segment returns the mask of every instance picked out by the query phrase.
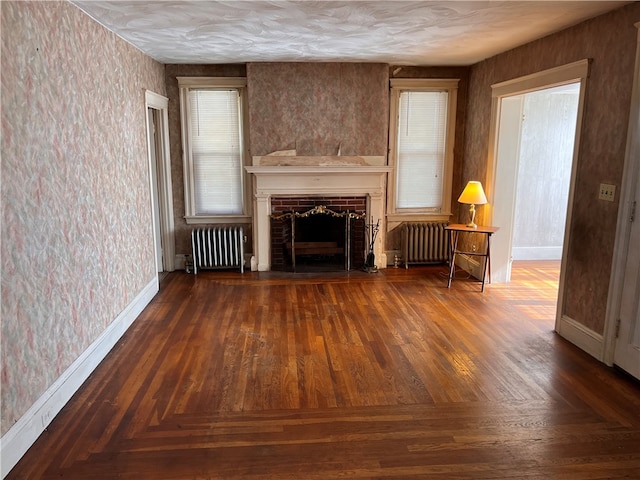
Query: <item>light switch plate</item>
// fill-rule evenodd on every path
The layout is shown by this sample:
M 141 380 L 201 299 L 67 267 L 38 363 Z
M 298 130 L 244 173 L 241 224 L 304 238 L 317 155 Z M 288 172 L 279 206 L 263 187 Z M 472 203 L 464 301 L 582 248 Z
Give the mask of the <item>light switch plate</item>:
M 615 185 L 601 183 L 599 190 L 599 199 L 602 200 L 613 202 L 615 198 L 615 192 L 616 188 Z

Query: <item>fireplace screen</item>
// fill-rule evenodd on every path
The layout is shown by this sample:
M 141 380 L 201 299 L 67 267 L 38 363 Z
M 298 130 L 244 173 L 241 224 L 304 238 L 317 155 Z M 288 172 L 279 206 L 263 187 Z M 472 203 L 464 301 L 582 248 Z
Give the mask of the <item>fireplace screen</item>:
M 323 205 L 319 205 L 304 211 L 293 211 L 272 215 L 272 269 L 288 270 L 298 272 L 349 270 L 361 267 L 364 263 L 364 224 L 365 214 L 349 211 L 335 211 Z

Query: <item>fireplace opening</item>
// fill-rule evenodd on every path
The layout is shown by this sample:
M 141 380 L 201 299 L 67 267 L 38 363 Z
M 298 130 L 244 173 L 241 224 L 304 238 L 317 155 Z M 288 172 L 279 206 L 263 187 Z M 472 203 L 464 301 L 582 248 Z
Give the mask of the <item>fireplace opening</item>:
M 286 244 L 290 262 L 296 266 L 296 271 L 332 271 L 345 269 L 346 237 L 348 233 L 346 229 L 346 217 L 337 217 L 327 214 L 313 214 L 306 217 L 299 217 L 295 219 L 293 226 L 292 239 Z
M 272 200 L 276 205 L 271 216 L 271 270 L 302 272 L 327 272 L 357 269 L 364 267 L 365 240 L 364 235 L 365 199 L 360 197 L 345 199 L 343 197 L 329 198 L 302 198 Z M 325 202 L 332 205 L 326 207 Z

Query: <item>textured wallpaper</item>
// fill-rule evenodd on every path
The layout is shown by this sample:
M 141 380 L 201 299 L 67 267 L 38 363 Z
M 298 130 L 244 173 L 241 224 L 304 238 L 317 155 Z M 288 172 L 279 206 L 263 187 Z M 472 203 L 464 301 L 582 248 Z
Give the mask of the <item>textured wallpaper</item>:
M 91 344 L 155 276 L 145 119 L 145 89 L 165 94 L 163 67 L 103 28 L 68 2 L 4 2 L 0 4 L 2 20 L 1 80 L 2 134 L 2 245 L 2 340 L 2 431 L 3 435 L 69 366 Z
M 249 98 L 251 151 L 253 156 L 265 155 L 277 150 L 297 149 L 298 155 L 336 155 L 340 147 L 342 155 L 385 156 L 387 148 L 389 87 L 388 68 L 387 64 L 309 63 L 249 63 L 247 69 Z
M 471 71 L 463 179 L 485 178 L 489 137 L 492 84 L 588 58 L 592 60 L 586 93 L 586 100 L 576 178 L 572 221 L 570 227 L 572 240 L 567 254 L 565 301 L 561 312 L 598 333 L 603 333 L 616 228 L 618 203 L 597 200 L 599 183 L 621 184 L 633 78 L 637 30 L 633 23 L 640 21 L 640 3 L 636 3 L 489 59 L 474 66 Z

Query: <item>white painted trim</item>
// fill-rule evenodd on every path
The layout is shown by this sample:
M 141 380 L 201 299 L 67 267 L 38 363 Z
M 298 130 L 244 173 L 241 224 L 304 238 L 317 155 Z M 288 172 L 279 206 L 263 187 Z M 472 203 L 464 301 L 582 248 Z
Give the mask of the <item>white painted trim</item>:
M 239 117 L 241 124 L 240 144 L 241 148 L 241 167 L 246 167 L 251 160 L 249 148 L 249 115 L 247 83 L 246 78 L 242 77 L 177 77 L 179 89 L 182 144 L 182 153 L 185 211 L 185 219 L 188 224 L 200 223 L 193 218 L 201 216 L 207 223 L 218 223 L 222 221 L 210 221 L 211 216 L 197 214 L 195 205 L 196 201 L 195 196 L 196 180 L 195 169 L 193 161 L 191 134 L 189 118 L 190 114 L 188 97 L 191 89 L 207 88 L 216 89 L 236 89 L 240 99 L 240 108 Z M 252 217 L 252 205 L 250 191 L 250 175 L 243 169 L 240 184 L 242 199 L 242 211 L 235 215 L 216 215 L 219 219 L 227 218 L 235 224 L 237 217 Z
M 492 111 L 491 138 L 495 138 L 494 147 L 490 147 L 489 158 L 494 158 L 493 163 L 495 167 L 493 172 L 488 172 L 488 179 L 485 190 L 490 203 L 483 206 L 486 217 L 492 219 L 490 224 L 498 225 L 500 229 L 496 234 L 493 244 L 494 248 L 494 281 L 498 283 L 508 283 L 511 279 L 513 235 L 517 187 L 517 179 L 520 166 L 520 158 L 524 109 L 524 96 L 516 95 L 508 98 L 492 99 L 492 106 L 496 111 Z
M 388 232 L 404 222 L 425 222 L 446 223 L 450 221 L 452 213 L 450 211 L 442 214 L 431 214 L 427 213 L 421 214 L 417 213 L 409 214 L 388 214 L 387 218 Z
M 592 330 L 566 315 L 562 315 L 556 325 L 556 331 L 559 335 L 586 352 L 598 360 L 602 362 L 604 342 L 603 336 Z
M 4 478 L 43 432 L 54 418 L 82 385 L 153 298 L 159 290 L 158 280 L 155 276 L 142 290 L 136 297 L 101 334 L 45 392 L 5 434 L 0 440 L 0 477 Z
M 232 216 L 234 215 L 226 216 L 210 216 L 206 215 L 194 216 L 186 216 L 185 214 L 184 218 L 187 224 L 191 225 L 204 224 L 248 224 L 252 222 L 252 217 L 244 215 Z
M 540 246 L 536 247 L 512 247 L 512 260 L 561 260 L 563 250 L 562 246 Z
M 273 176 L 278 177 L 282 175 L 290 176 L 291 175 L 309 175 L 314 176 L 352 174 L 382 174 L 392 171 L 392 166 L 370 166 L 350 165 L 304 166 L 293 166 L 249 166 L 245 167 L 247 172 L 263 176 Z M 292 187 L 284 187 L 286 191 Z M 361 187 L 353 186 L 356 190 Z M 328 187 L 321 187 L 326 189 Z
M 386 195 L 387 199 L 386 212 L 387 216 L 392 218 L 392 223 L 404 215 L 424 215 L 449 216 L 452 208 L 451 203 L 453 180 L 454 149 L 456 129 L 456 120 L 458 89 L 459 79 L 391 79 L 390 84 L 389 131 L 389 141 L 388 164 L 391 168 L 388 178 Z M 447 91 L 448 95 L 447 116 L 442 198 L 440 208 L 429 209 L 423 208 L 400 208 L 396 206 L 397 164 L 398 166 L 397 152 L 400 99 L 402 93 L 409 90 L 420 91 Z M 403 221 L 409 221 L 408 217 Z
M 158 158 L 158 191 L 160 206 L 160 222 L 163 250 L 163 271 L 174 271 L 175 265 L 173 260 L 175 253 L 175 231 L 173 209 L 173 202 L 171 172 L 171 164 L 168 123 L 168 98 L 147 90 L 145 92 L 146 106 L 159 111 L 158 142 L 161 148 L 156 154 Z
M 436 90 L 451 89 L 457 89 L 459 84 L 459 79 L 452 78 L 448 79 L 435 79 L 413 78 L 395 78 L 390 80 L 390 86 L 393 88 L 416 89 L 432 89 Z
M 520 94 L 545 88 L 549 88 L 558 85 L 577 82 L 588 76 L 590 59 L 584 59 L 572 63 L 560 66 L 513 79 L 498 83 L 492 85 L 492 97 L 499 97 L 511 95 L 516 91 Z
M 614 364 L 616 341 L 616 324 L 620 314 L 627 256 L 632 225 L 630 219 L 635 190 L 634 182 L 637 177 L 637 172 L 640 167 L 640 156 L 636 155 L 640 144 L 640 21 L 634 25 L 638 30 L 636 38 L 636 52 L 633 85 L 624 164 L 621 184 L 615 242 L 606 311 L 604 331 L 606 339 L 603 362 L 610 366 Z M 636 213 L 636 221 L 639 221 L 640 213 Z
M 374 250 L 377 268 L 386 268 L 386 256 L 383 250 L 386 228 L 385 224 L 384 195 L 387 173 L 391 167 L 387 166 L 249 166 L 244 169 L 253 175 L 254 210 L 253 237 L 253 253 L 254 257 L 251 261 L 251 268 L 260 271 L 269 271 L 271 267 L 271 236 L 270 232 L 271 198 L 281 196 L 312 196 L 316 195 L 331 196 L 362 196 L 366 198 L 366 209 L 368 217 L 380 221 L 380 234 L 376 239 Z
M 206 88 L 210 87 L 215 88 L 241 88 L 247 86 L 247 79 L 244 77 L 188 77 L 178 76 L 177 79 L 180 88 L 186 87 L 195 88 Z
M 568 259 L 568 254 L 571 237 L 571 230 L 577 173 L 577 169 L 579 160 L 582 130 L 586 100 L 586 96 L 588 72 L 585 77 L 581 79 L 578 108 L 576 122 L 576 130 L 574 152 L 570 176 L 570 182 L 567 203 L 567 210 L 565 222 L 565 233 L 563 243 L 561 263 L 558 286 L 558 297 L 556 305 L 556 324 L 558 324 L 564 315 L 564 308 L 566 281 L 566 267 Z
M 331 155 L 313 156 L 291 155 L 267 155 L 263 156 L 252 156 L 252 166 L 309 166 L 322 167 L 331 165 L 344 166 L 350 165 L 355 166 L 382 166 L 386 165 L 386 157 L 382 155 L 381 156 Z

